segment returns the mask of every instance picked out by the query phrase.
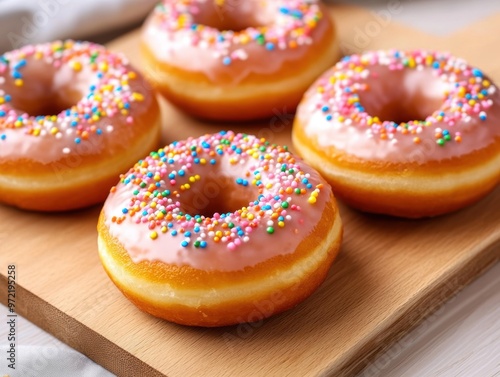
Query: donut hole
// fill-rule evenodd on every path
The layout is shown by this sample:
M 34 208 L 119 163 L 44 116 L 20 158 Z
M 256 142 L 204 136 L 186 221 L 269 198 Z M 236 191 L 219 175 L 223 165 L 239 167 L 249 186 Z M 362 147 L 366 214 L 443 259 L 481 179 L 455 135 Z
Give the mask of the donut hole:
M 192 216 L 199 215 L 207 217 L 213 217 L 215 213 L 221 214 L 232 213 L 248 205 L 257 198 L 258 194 L 257 189 L 253 186 L 244 186 L 236 183 L 237 178 L 223 175 L 213 171 L 205 174 L 200 180 L 192 184 L 189 190 L 184 191 L 180 199 L 180 206 L 182 211 Z
M 255 28 L 269 25 L 272 21 L 272 15 L 269 6 L 263 2 L 255 1 L 227 0 L 219 1 L 208 1 L 199 5 L 200 9 L 197 13 L 193 13 L 193 19 L 194 23 L 203 25 L 223 31 L 233 31 L 238 32 L 251 27 Z
M 82 99 L 91 84 L 90 79 L 91 75 L 84 71 L 75 72 L 72 68 L 67 65 L 56 68 L 51 65 L 41 61 L 36 60 L 32 60 L 20 71 L 22 74 L 22 85 L 16 85 L 16 81 L 9 75 L 4 76 L 5 81 L 3 90 L 11 96 L 11 106 L 18 111 L 26 113 L 31 116 L 38 116 L 57 115 L 69 108 L 70 109 Z
M 441 107 L 447 87 L 445 82 L 435 75 L 431 69 L 418 70 L 408 69 L 391 71 L 386 67 L 379 66 L 372 70 L 372 75 L 366 79 L 368 90 L 359 93 L 360 103 L 369 115 L 376 116 L 382 121 L 391 121 L 399 124 L 411 121 L 423 121 Z

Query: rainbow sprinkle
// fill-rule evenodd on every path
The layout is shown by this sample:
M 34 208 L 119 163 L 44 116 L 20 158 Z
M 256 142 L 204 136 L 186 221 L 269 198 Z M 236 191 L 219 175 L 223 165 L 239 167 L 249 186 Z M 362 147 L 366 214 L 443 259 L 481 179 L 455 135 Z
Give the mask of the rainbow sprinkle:
M 493 103 L 491 96 L 495 93 L 496 89 L 479 69 L 471 67 L 463 60 L 446 53 L 419 51 L 419 50 L 406 52 L 395 50 L 379 51 L 345 57 L 331 70 L 320 78 L 316 86 L 315 107 L 323 112 L 325 119 L 346 126 L 356 125 L 366 129 L 367 137 L 377 137 L 383 140 L 392 140 L 397 133 L 412 138 L 415 145 L 422 142 L 419 135 L 425 127 L 444 125 L 435 129 L 435 143 L 441 146 L 462 142 L 462 134 L 453 128 L 460 122 L 469 122 L 474 116 L 485 122 L 487 118 L 487 112 Z M 447 85 L 448 89 L 444 94 L 442 106 L 424 119 L 398 123 L 388 120 L 382 121 L 376 116 L 366 112 L 360 99 L 360 94 L 371 90 L 366 83 L 367 78 L 373 76 L 370 67 L 383 66 L 393 71 L 408 69 L 418 70 L 429 69 Z
M 165 0 L 156 7 L 154 14 L 159 30 L 189 45 L 195 46 L 212 51 L 214 59 L 218 59 L 222 64 L 227 66 L 239 60 L 247 60 L 249 56 L 247 46 L 252 45 L 258 46 L 263 50 L 271 53 L 277 50 L 293 49 L 305 45 L 310 45 L 312 41 L 311 35 L 318 23 L 323 17 L 318 0 L 285 0 L 275 1 L 275 15 L 272 25 L 253 27 L 249 27 L 241 31 L 222 30 L 196 23 L 194 15 L 200 12 L 200 5 L 209 1 L 213 1 L 215 7 L 237 7 L 219 0 L 185 0 L 181 1 Z
M 323 183 L 313 181 L 310 174 L 303 171 L 300 164 L 286 147 L 278 146 L 252 136 L 223 131 L 217 134 L 204 136 L 196 139 L 191 138 L 183 142 L 176 142 L 151 154 L 146 158 L 140 161 L 122 177 L 119 186 L 111 188 L 111 196 L 119 189 L 125 191 L 130 200 L 119 212 L 110 218 L 113 223 L 122 224 L 128 217 L 135 223 L 148 227 L 150 239 L 156 240 L 162 237 L 175 237 L 182 247 L 189 248 L 204 249 L 213 244 L 225 244 L 229 250 L 234 250 L 240 245 L 249 241 L 252 234 L 258 227 L 263 227 L 270 236 L 280 232 L 292 220 L 292 216 L 298 216 L 302 210 L 301 204 L 314 206 L 317 198 L 323 193 Z M 242 176 L 234 177 L 234 183 L 248 190 L 254 190 L 258 192 L 255 199 L 242 208 L 230 213 L 215 213 L 211 216 L 182 212 L 182 195 L 193 188 L 203 177 L 196 172 L 208 172 L 220 165 L 222 170 L 227 163 L 236 168 L 231 171 Z
M 113 131 L 113 127 L 105 122 L 115 117 L 124 117 L 130 123 L 129 114 L 134 102 L 140 102 L 144 100 L 144 94 L 133 92 L 129 83 L 136 78 L 137 74 L 128 67 L 128 62 L 124 56 L 109 52 L 102 46 L 86 42 L 77 42 L 68 40 L 44 44 L 29 46 L 0 55 L 0 141 L 8 142 L 8 134 L 1 130 L 13 129 L 18 130 L 28 136 L 61 138 L 65 135 L 71 135 L 75 144 L 80 144 L 94 135 L 98 136 L 104 133 Z M 16 86 L 23 87 L 27 81 L 37 79 L 24 73 L 27 66 L 36 61 L 40 61 L 57 70 L 67 64 L 77 75 L 81 72 L 89 76 L 88 90 L 77 104 L 57 114 L 51 115 L 34 116 L 15 108 L 12 103 L 16 100 L 12 95 L 6 92 L 6 80 L 13 80 Z M 64 155 L 71 152 L 69 146 L 63 149 Z

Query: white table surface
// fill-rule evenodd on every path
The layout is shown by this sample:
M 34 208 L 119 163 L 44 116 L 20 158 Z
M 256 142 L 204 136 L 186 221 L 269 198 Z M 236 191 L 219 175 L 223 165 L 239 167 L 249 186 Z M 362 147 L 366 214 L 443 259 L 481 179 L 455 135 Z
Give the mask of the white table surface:
M 359 377 L 395 376 L 416 377 L 438 376 L 449 377 L 500 377 L 500 265 L 499 263 L 424 320 L 422 324 L 371 363 L 360 373 Z M 0 377 L 4 373 L 14 377 L 55 377 L 60 376 L 83 377 L 107 377 L 113 375 L 23 318 L 18 317 L 17 327 L 18 339 L 16 372 L 7 368 L 5 357 L 6 353 L 7 325 L 0 326 Z M 494 12 L 500 12 L 500 0 L 471 1 L 467 0 L 401 0 L 401 12 L 393 15 L 395 20 L 436 35 L 444 35 L 455 31 Z M 377 11 L 385 10 L 389 3 L 399 0 L 351 0 L 346 2 L 362 5 Z M 0 304 L 0 318 L 6 318 L 7 308 Z

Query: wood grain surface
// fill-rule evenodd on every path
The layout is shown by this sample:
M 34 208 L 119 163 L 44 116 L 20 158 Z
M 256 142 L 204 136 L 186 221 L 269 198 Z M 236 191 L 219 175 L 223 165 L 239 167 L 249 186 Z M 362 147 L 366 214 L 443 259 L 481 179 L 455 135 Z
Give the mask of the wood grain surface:
M 351 375 L 368 365 L 375 355 L 385 349 L 419 323 L 457 291 L 500 258 L 500 188 L 479 203 L 457 213 L 429 220 L 413 221 L 362 214 L 340 205 L 345 227 L 345 240 L 342 251 L 325 282 L 316 293 L 293 310 L 265 321 L 217 329 L 204 329 L 184 327 L 161 321 L 139 311 L 123 297 L 108 279 L 98 261 L 95 228 L 100 207 L 70 213 L 49 215 L 25 212 L 0 206 L 0 302 L 6 303 L 6 273 L 8 263 L 17 265 L 17 312 L 119 376 L 294 376 Z M 425 48 L 444 49 L 464 57 L 500 82 L 500 67 L 492 55 L 499 44 L 495 37 L 500 31 L 500 13 L 481 22 L 480 26 L 440 40 L 394 23 L 387 17 L 376 16 L 362 9 L 345 6 L 334 6 L 331 11 L 337 22 L 343 49 L 346 53 L 375 48 Z M 280 143 L 290 144 L 290 131 L 293 115 L 289 109 L 276 109 L 276 116 L 270 121 L 258 124 L 208 124 L 197 121 L 164 104 L 164 143 L 222 129 L 230 129 L 256 134 Z M 140 67 L 136 32 L 115 41 L 111 47 L 127 54 Z

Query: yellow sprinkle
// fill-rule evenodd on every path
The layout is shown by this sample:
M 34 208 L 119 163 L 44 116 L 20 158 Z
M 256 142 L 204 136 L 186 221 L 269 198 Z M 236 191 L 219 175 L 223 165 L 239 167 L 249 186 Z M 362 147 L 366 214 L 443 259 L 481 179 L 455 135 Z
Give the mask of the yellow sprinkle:
M 82 68 L 82 64 L 78 61 L 74 61 L 71 65 L 72 69 L 78 72 L 79 70 L 80 72 Z
M 135 92 L 132 95 L 132 97 L 133 99 L 138 101 L 142 101 L 144 100 L 144 96 L 141 93 Z
M 169 229 L 165 226 L 164 225 L 161 229 L 162 233 L 166 233 L 168 230 Z
M 309 203 L 311 204 L 315 204 L 317 200 L 315 197 L 311 196 L 310 196 L 308 200 Z
M 108 68 L 108 64 L 105 62 L 103 62 L 99 64 L 99 69 L 104 72 L 107 72 Z
M 191 183 L 194 183 L 196 180 L 194 176 L 192 177 L 190 177 L 189 180 Z
M 150 234 L 150 238 L 154 240 L 157 239 L 158 235 L 158 233 L 156 231 L 152 231 Z
M 5 101 L 4 97 L 0 97 L 0 104 L 3 104 Z
M 37 128 L 33 130 L 33 135 L 35 136 L 39 136 L 40 134 L 40 130 L 41 129 Z
M 137 76 L 135 72 L 131 71 L 128 73 L 128 77 L 131 79 L 135 79 Z
M 23 123 L 22 122 L 18 120 L 18 122 L 17 120 L 14 124 L 16 128 L 18 128 L 22 127 Z
M 16 79 L 14 82 L 15 85 L 19 87 L 22 86 L 23 86 L 24 83 L 22 79 Z
M 206 163 L 206 159 L 205 158 L 201 158 L 200 160 L 200 164 L 203 165 L 207 164 Z
M 286 224 L 282 221 L 278 222 L 278 224 L 279 227 L 284 227 L 285 225 Z
M 251 213 L 250 212 L 247 216 L 248 220 L 253 220 L 254 219 L 254 215 Z
M 58 132 L 58 128 L 56 127 L 52 127 L 50 131 L 51 134 L 54 135 Z

